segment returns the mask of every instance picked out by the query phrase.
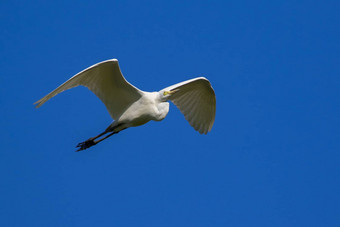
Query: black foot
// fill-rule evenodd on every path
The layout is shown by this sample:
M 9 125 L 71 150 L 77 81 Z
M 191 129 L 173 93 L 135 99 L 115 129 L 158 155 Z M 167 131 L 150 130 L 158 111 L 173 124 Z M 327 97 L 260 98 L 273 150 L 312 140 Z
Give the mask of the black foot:
M 76 152 L 87 149 L 88 148 L 96 144 L 94 141 L 95 140 L 90 139 L 88 140 L 87 140 L 78 144 L 76 147 L 80 147 Z

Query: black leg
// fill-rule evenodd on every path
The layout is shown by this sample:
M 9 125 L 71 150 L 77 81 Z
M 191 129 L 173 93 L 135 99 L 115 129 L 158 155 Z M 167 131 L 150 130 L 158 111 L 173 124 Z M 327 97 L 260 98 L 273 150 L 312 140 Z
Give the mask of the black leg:
M 78 144 L 76 147 L 80 147 L 76 152 L 87 149 L 88 148 L 96 144 L 94 140 L 93 139 L 89 139 L 85 141 Z
M 105 131 L 94 137 L 90 138 L 87 140 L 78 144 L 76 147 L 80 147 L 76 152 L 87 149 L 88 148 L 98 143 L 99 142 L 95 142 L 94 140 L 104 135 L 110 131 L 106 130 Z
M 104 137 L 96 141 L 95 140 L 100 137 L 110 132 L 108 127 L 104 132 L 100 134 L 95 137 L 89 139 L 83 142 L 79 143 L 76 147 L 80 147 L 79 148 L 76 152 L 89 148 L 106 139 L 114 134 L 116 134 L 124 129 L 121 130 L 117 132 L 112 132 Z

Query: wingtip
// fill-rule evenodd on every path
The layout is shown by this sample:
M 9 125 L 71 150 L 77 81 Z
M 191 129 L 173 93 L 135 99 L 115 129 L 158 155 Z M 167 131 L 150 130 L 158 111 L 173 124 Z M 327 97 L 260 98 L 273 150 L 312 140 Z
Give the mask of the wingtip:
M 86 70 L 95 66 L 97 66 L 104 63 L 109 63 L 113 62 L 114 63 L 118 63 L 118 60 L 116 59 L 107 59 L 109 60 L 105 60 L 98 63 L 86 69 L 84 70 Z

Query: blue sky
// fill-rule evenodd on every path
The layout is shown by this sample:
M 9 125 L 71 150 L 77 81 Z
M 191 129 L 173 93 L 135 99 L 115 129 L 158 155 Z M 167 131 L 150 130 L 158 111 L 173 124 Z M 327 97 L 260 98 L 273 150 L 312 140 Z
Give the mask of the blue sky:
M 0 140 L 0 226 L 330 226 L 340 226 L 340 130 L 339 62 L 340 56 L 339 28 L 340 24 L 340 3 L 335 1 L 61 1 L 3 1 L 0 5 L 0 83 L 1 125 Z M 77 143 L 98 134 L 112 122 L 101 101 L 85 88 L 79 87 L 56 96 L 39 109 L 34 108 L 33 103 L 78 72 L 95 63 L 117 57 L 123 74 L 129 82 L 143 90 L 154 91 L 190 78 L 204 76 L 210 80 L 217 96 L 216 124 L 206 137 L 193 130 L 176 107 L 172 103 L 167 118 L 161 122 L 151 122 L 143 126 L 126 130 L 84 152 L 74 153 Z

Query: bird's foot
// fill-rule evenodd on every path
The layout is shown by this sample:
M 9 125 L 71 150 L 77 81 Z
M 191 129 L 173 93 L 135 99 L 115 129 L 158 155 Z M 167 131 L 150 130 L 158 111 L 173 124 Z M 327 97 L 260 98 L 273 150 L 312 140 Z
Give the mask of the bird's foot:
M 93 139 L 89 139 L 85 141 L 78 144 L 76 147 L 80 147 L 76 152 L 87 149 L 88 148 L 96 144 L 96 143 Z

